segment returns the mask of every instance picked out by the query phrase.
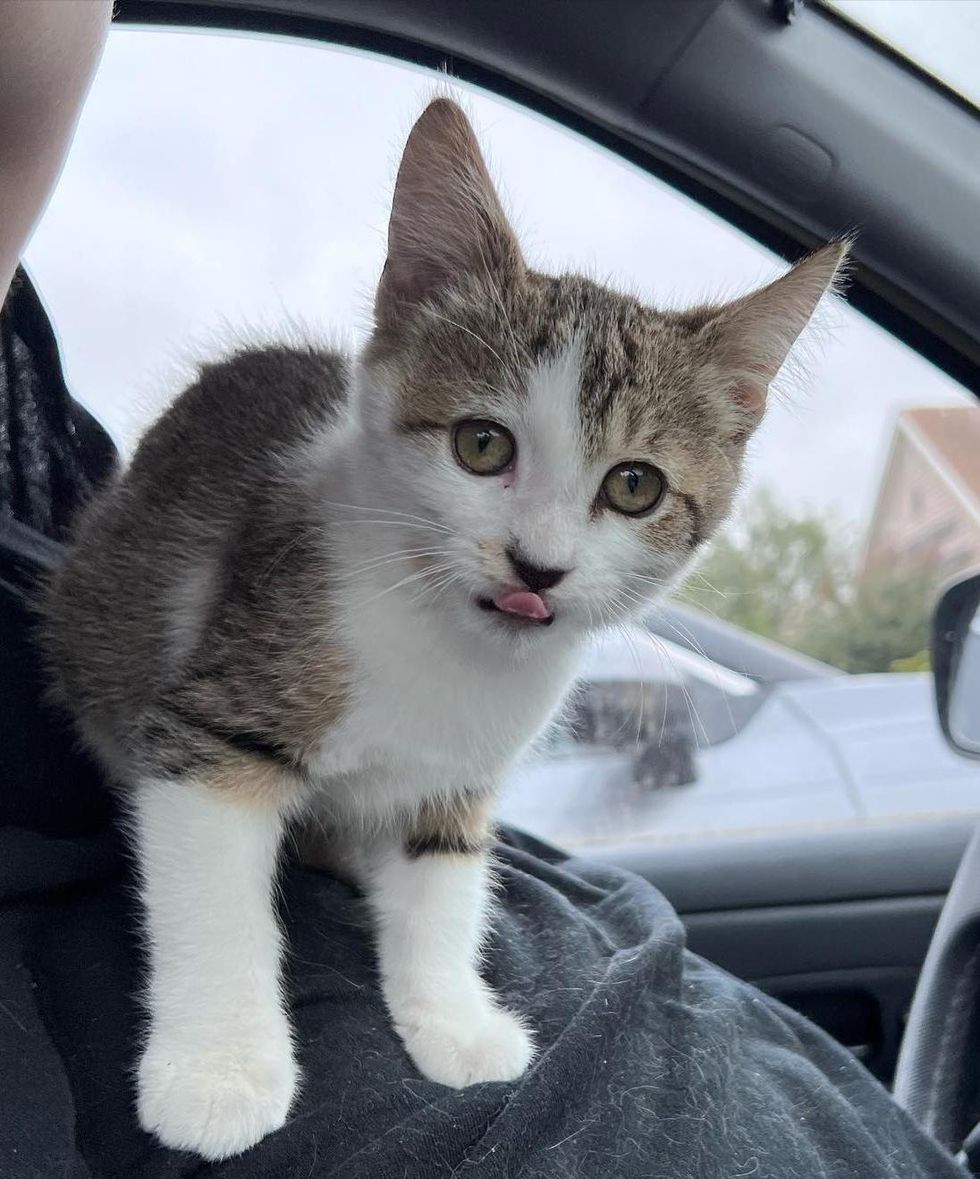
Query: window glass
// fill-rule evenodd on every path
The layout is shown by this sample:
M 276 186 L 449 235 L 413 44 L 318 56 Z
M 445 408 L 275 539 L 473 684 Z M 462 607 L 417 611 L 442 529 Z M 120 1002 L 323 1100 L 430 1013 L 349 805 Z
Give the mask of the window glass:
M 975 105 L 980 107 L 980 81 L 976 66 L 977 56 L 980 51 L 980 0 L 867 0 L 822 0 L 831 8 L 878 39 Z
M 980 810 L 980 770 L 946 750 L 934 719 L 927 653 L 928 615 L 937 586 L 952 572 L 980 561 L 980 410 L 953 381 L 853 310 L 841 304 L 824 310 L 753 444 L 741 509 L 682 588 L 630 636 L 598 641 L 585 667 L 586 690 L 544 753 L 507 783 L 503 817 L 568 846 L 711 838 L 762 831 L 902 820 Z M 387 206 L 400 143 L 439 79 L 385 60 L 283 40 L 154 31 L 115 30 L 64 175 L 26 257 L 60 332 L 70 385 L 126 448 L 180 384 L 188 362 L 237 340 L 303 328 L 355 346 L 368 328 L 372 291 L 383 260 Z M 678 305 L 750 288 L 780 273 L 782 262 L 669 187 L 554 124 L 479 91 L 464 94 L 533 265 L 546 269 L 580 269 L 660 305 Z

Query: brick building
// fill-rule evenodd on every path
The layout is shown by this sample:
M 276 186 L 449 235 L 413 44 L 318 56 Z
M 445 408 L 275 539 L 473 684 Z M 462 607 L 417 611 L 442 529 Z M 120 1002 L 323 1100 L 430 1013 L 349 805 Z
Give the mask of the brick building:
M 868 572 L 888 566 L 935 569 L 942 577 L 975 566 L 980 567 L 980 405 L 907 409 L 899 415 L 867 536 L 863 568 Z

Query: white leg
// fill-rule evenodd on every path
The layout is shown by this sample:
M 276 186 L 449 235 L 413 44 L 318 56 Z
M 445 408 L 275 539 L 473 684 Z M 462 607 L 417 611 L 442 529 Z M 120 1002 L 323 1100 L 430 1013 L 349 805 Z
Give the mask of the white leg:
M 135 796 L 135 823 L 150 965 L 147 999 L 150 1017 L 149 1037 L 138 1070 L 138 1112 L 141 1125 L 169 1147 L 192 1150 L 210 1160 L 240 1153 L 284 1123 L 296 1089 L 298 1075 L 280 989 L 281 939 L 272 906 L 272 890 L 282 821 L 272 808 L 222 795 L 201 786 L 165 781 L 142 783 Z
M 379 962 L 385 999 L 396 1028 L 417 1068 L 428 1078 L 456 1088 L 480 1082 L 512 1080 L 523 1073 L 533 1056 L 533 1042 L 517 1016 L 503 1009 L 478 972 L 480 945 L 485 931 L 490 895 L 490 871 L 484 854 L 425 854 L 412 858 L 399 847 L 391 847 L 376 856 L 368 877 L 368 895 L 377 922 Z

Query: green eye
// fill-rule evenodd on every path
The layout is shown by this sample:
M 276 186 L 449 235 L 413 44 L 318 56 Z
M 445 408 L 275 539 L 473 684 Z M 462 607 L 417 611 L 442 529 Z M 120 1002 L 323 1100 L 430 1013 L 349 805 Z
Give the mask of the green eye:
M 608 506 L 621 514 L 639 516 L 650 512 L 658 505 L 666 488 L 664 477 L 658 469 L 649 464 L 641 462 L 623 462 L 612 468 L 604 478 L 600 493 Z
M 505 427 L 487 420 L 469 420 L 458 424 L 454 429 L 453 442 L 456 458 L 464 468 L 477 475 L 495 475 L 504 471 L 513 461 L 517 449 L 513 437 Z

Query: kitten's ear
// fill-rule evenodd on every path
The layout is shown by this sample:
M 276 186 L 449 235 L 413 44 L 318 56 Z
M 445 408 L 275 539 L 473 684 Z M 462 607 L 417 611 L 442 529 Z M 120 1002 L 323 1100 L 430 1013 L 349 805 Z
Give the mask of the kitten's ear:
M 714 338 L 713 360 L 725 371 L 731 396 L 745 417 L 748 430 L 755 429 L 764 411 L 769 387 L 785 361 L 791 348 L 811 318 L 823 295 L 834 288 L 841 275 L 850 243 L 842 240 L 822 247 L 795 265 L 784 275 L 764 288 L 714 310 L 709 320 Z
M 397 174 L 388 234 L 388 254 L 376 297 L 375 310 L 379 324 L 391 324 L 405 307 L 416 305 L 468 274 L 487 274 L 500 283 L 519 278 L 524 268 L 518 243 L 500 204 L 472 128 L 458 104 L 440 97 L 428 106 L 411 130 Z

